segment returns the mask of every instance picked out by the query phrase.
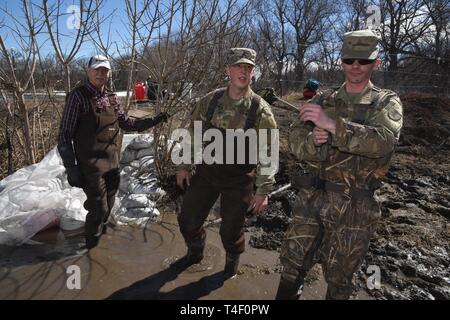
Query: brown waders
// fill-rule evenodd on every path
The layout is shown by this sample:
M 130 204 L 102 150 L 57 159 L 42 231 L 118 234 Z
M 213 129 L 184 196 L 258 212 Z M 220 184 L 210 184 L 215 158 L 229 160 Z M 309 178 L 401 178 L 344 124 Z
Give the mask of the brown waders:
M 81 116 L 74 140 L 74 145 L 78 164 L 83 176 L 85 184 L 83 189 L 87 196 L 84 206 L 88 212 L 85 227 L 86 247 L 89 249 L 96 246 L 101 235 L 105 230 L 105 224 L 113 207 L 120 180 L 119 168 L 119 146 L 118 144 L 120 137 L 119 125 L 115 108 L 116 104 L 116 100 L 113 93 L 109 94 L 107 103 L 99 104 L 84 86 L 78 88 L 90 101 L 90 107 L 89 111 Z
M 192 179 L 189 187 L 186 192 L 178 219 L 180 230 L 187 244 L 188 252 L 197 257 L 193 263 L 199 262 L 203 256 L 206 234 L 203 225 L 212 207 L 220 195 L 220 215 L 222 219 L 220 230 L 221 239 L 227 255 L 226 272 L 225 277 L 229 274 L 234 275 L 237 270 L 239 256 L 245 249 L 244 227 L 245 216 L 253 195 L 253 182 L 255 174 L 253 168 L 245 165 L 200 165 Z

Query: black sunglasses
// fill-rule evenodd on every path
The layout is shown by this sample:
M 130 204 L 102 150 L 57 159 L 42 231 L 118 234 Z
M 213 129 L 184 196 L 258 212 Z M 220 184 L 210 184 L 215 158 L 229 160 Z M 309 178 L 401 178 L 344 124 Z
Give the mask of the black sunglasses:
M 344 64 L 351 65 L 356 61 L 361 65 L 366 65 L 371 64 L 376 61 L 374 60 L 376 59 L 359 59 L 349 58 L 347 59 L 342 59 L 342 61 Z

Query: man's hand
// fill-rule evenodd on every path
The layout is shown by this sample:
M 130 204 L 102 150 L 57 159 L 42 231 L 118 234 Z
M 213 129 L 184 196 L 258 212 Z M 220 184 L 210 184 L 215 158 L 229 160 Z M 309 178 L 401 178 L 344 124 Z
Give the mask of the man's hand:
M 163 112 L 159 113 L 157 116 L 156 115 L 154 119 L 156 123 L 158 123 L 162 121 L 165 122 L 167 122 L 169 117 L 169 114 L 165 112 Z
M 305 122 L 310 121 L 314 123 L 318 127 L 325 130 L 330 132 L 334 135 L 336 127 L 336 122 L 332 119 L 327 116 L 320 105 L 307 103 L 300 110 L 300 116 L 301 121 Z
M 254 214 L 258 214 L 264 211 L 266 208 L 268 204 L 268 196 L 266 195 L 255 195 L 252 200 L 251 203 L 251 207 L 253 207 L 253 212 Z
M 316 126 L 313 130 L 312 132 L 312 136 L 314 145 L 318 147 L 327 142 L 329 134 L 329 132 Z
M 84 180 L 82 174 L 77 166 L 73 166 L 71 167 L 67 167 L 66 170 L 68 183 L 73 187 L 83 188 L 84 186 Z
M 186 185 L 190 187 L 190 183 L 191 175 L 188 171 L 183 169 L 184 170 L 177 171 L 176 176 L 177 185 L 184 190 L 185 188 L 184 184 L 186 180 Z
M 278 99 L 273 88 L 263 88 L 265 89 L 261 90 L 258 94 L 267 102 L 271 105 L 276 101 L 278 100 Z
M 136 131 L 141 132 L 145 130 L 149 129 L 155 126 L 161 122 L 167 122 L 169 116 L 166 112 L 162 112 L 152 118 L 147 118 L 137 119 L 135 122 L 135 127 Z

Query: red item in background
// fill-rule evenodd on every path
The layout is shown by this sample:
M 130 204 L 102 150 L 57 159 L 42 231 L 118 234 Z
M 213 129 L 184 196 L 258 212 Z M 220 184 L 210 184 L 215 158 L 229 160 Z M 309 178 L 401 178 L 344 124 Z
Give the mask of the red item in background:
M 312 90 L 308 88 L 305 88 L 303 91 L 303 96 L 305 99 L 309 99 L 313 98 L 316 94 L 316 91 Z
M 145 99 L 145 87 L 144 83 L 140 82 L 135 83 L 134 94 L 136 100 L 141 100 Z

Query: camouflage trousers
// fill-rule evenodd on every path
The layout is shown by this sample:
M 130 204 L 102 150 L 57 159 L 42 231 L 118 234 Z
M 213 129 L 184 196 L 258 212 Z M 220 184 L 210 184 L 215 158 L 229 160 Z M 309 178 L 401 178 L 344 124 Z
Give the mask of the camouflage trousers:
M 281 250 L 280 259 L 283 266 L 282 276 L 284 280 L 293 283 L 297 282 L 317 263 L 321 263 L 325 279 L 328 285 L 327 299 L 349 299 L 353 289 L 352 281 L 353 275 L 359 268 L 363 261 L 368 248 L 370 239 L 373 235 L 381 213 L 378 203 L 371 197 L 352 199 L 347 195 L 326 191 L 314 189 L 301 189 L 297 195 L 296 202 L 293 212 L 294 217 L 287 231 Z

